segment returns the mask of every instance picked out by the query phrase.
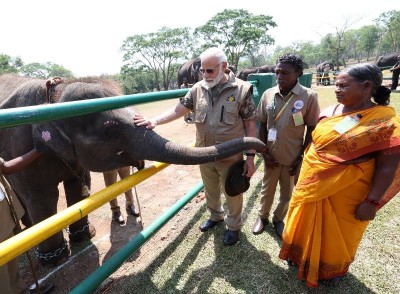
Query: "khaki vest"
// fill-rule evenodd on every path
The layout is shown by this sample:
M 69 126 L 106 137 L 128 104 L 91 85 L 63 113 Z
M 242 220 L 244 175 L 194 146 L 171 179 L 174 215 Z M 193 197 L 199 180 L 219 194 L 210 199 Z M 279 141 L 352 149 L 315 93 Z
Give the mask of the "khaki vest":
M 229 140 L 244 137 L 245 133 L 244 123 L 239 113 L 241 105 L 252 85 L 248 83 L 235 78 L 231 73 L 229 79 L 223 88 L 219 97 L 214 98 L 214 102 L 212 101 L 211 92 L 204 87 L 203 83 L 199 82 L 192 89 L 192 94 L 194 109 L 194 121 L 196 124 L 196 147 L 202 147 L 214 145 L 225 142 Z

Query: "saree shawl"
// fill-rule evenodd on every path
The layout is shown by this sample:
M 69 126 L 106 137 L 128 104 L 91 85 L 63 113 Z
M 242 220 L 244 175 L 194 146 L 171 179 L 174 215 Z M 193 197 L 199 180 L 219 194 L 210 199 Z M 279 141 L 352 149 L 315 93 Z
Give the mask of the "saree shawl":
M 373 158 L 361 163 L 353 164 L 342 164 L 343 162 L 361 157 L 377 151 L 392 152 L 400 152 L 400 119 L 396 114 L 393 108 L 386 106 L 376 106 L 369 109 L 344 115 L 333 116 L 320 121 L 313 133 L 313 141 L 306 150 L 298 181 L 291 199 L 283 235 L 283 242 L 279 257 L 294 262 L 298 267 L 298 278 L 305 281 L 309 287 L 317 287 L 319 279 L 328 279 L 344 275 L 353 261 L 364 232 L 369 222 L 355 220 L 355 209 L 367 196 L 370 191 L 374 174 L 375 162 Z M 342 135 L 333 129 L 346 115 L 351 116 L 361 114 L 360 122 Z M 393 182 L 386 192 L 379 205 L 379 209 L 400 191 L 400 168 L 398 167 Z

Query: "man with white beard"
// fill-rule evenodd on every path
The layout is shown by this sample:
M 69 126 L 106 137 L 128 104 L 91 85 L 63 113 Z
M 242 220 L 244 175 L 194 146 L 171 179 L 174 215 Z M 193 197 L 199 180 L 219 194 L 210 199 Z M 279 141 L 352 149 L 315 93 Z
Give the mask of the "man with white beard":
M 213 47 L 206 50 L 200 55 L 201 63 L 200 71 L 204 79 L 195 84 L 181 101 L 173 108 L 153 118 L 149 119 L 139 115 L 135 115 L 134 122 L 138 125 L 146 125 L 150 130 L 159 124 L 164 124 L 183 116 L 191 111 L 194 111 L 194 122 L 196 126 L 196 147 L 204 147 L 214 145 L 245 136 L 250 137 L 256 137 L 256 109 L 253 98 L 253 88 L 251 84 L 236 78 L 228 68 L 227 57 L 221 49 Z M 225 190 L 225 182 L 229 168 L 234 164 L 243 159 L 244 154 L 240 153 L 226 159 L 200 165 L 201 176 L 204 183 L 207 206 L 211 217 L 200 226 L 201 232 L 206 232 L 224 220 L 227 227 L 223 241 L 224 245 L 235 245 L 239 239 L 239 233 L 243 224 L 242 219 L 243 193 L 232 196 L 228 196 Z M 247 150 L 242 173 L 251 178 L 255 171 L 254 162 L 255 150 Z M 227 212 L 225 216 L 221 200 L 221 192 L 225 195 L 226 200 Z

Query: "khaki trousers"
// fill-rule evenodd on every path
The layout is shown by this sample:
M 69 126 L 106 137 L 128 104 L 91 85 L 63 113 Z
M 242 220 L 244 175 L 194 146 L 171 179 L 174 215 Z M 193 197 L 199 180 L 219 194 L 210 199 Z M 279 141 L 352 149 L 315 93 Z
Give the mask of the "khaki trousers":
M 283 221 L 286 215 L 288 210 L 289 202 L 291 198 L 294 186 L 294 176 L 290 176 L 289 172 L 290 168 L 289 166 L 280 165 L 274 168 L 270 168 L 266 167 L 264 162 L 264 174 L 262 182 L 261 193 L 260 205 L 259 212 L 259 216 L 264 219 L 268 219 L 275 195 L 277 185 L 279 182 L 280 190 L 280 195 L 278 204 L 274 212 L 273 221 Z
M 203 164 L 200 165 L 200 171 L 205 188 L 205 192 L 207 207 L 211 215 L 209 220 L 218 221 L 224 219 L 228 229 L 235 231 L 240 230 L 243 224 L 242 221 L 243 193 L 233 197 L 226 195 L 224 187 L 226 177 L 229 167 L 243 158 L 242 154 L 237 155 L 224 160 Z M 227 213 L 224 218 L 224 211 L 221 200 L 221 194 L 225 195 L 227 209 Z
M 130 168 L 132 167 L 123 167 L 116 170 L 109 171 L 105 172 L 103 172 L 104 181 L 106 186 L 107 187 L 117 182 L 117 175 L 119 175 L 120 179 L 124 179 L 130 175 Z M 132 189 L 129 189 L 129 190 L 125 192 L 126 206 L 133 204 L 133 198 Z M 116 197 L 109 202 L 111 207 L 111 210 L 119 209 L 118 201 L 118 197 Z
M 5 264 L 0 267 L 0 294 L 16 294 L 29 293 L 26 285 L 24 281 L 21 277 L 19 271 L 19 258 L 17 257 Z M 7 239 L 15 235 L 12 233 Z

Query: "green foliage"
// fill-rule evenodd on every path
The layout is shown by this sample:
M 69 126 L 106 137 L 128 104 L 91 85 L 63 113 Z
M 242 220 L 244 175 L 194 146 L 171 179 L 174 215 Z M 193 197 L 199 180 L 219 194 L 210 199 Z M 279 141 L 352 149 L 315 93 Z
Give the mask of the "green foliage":
M 56 76 L 68 78 L 73 77 L 73 76 L 72 72 L 64 68 L 63 66 L 59 65 L 49 62 L 48 62 L 44 64 L 40 63 L 30 63 L 25 65 L 20 69 L 20 73 L 24 75 L 24 76 L 28 76 L 37 78 L 41 78 L 46 79 L 50 77 L 54 77 Z
M 345 32 L 343 42 L 344 52 L 349 55 L 347 56 L 359 60 L 362 58 L 362 52 L 360 40 L 360 34 L 359 30 L 356 30 L 352 29 Z
M 0 74 L 11 73 L 18 73 L 18 72 L 23 65 L 22 59 L 19 57 L 13 58 L 10 56 L 6 54 L 0 54 Z
M 366 26 L 362 27 L 359 31 L 359 34 L 360 48 L 364 50 L 367 54 L 367 60 L 369 60 L 369 58 L 372 54 L 373 50 L 375 50 L 380 37 L 379 34 L 379 29 L 375 26 L 371 25 L 370 26 Z
M 153 91 L 155 87 L 155 83 L 154 74 L 150 71 L 146 69 L 140 68 L 137 69 L 126 66 L 121 68 L 120 78 L 122 82 L 123 90 L 125 95 L 129 94 L 144 93 Z
M 125 74 L 129 72 L 125 68 L 140 69 L 145 69 L 153 73 L 155 82 L 155 86 L 158 90 L 170 88 L 171 82 L 177 73 L 175 64 L 182 59 L 187 59 L 191 53 L 193 45 L 193 40 L 188 28 L 181 28 L 173 29 L 165 27 L 154 33 L 136 35 L 128 37 L 123 43 L 121 50 L 124 53 L 123 60 L 125 62 L 124 69 Z
M 222 47 L 225 51 L 228 57 L 229 63 L 237 68 L 241 57 L 258 55 L 254 52 L 258 50 L 264 45 L 270 45 L 274 43 L 274 39 L 267 34 L 268 30 L 276 25 L 271 16 L 259 15 L 254 15 L 243 9 L 237 10 L 232 10 L 226 9 L 210 19 L 206 24 L 195 29 L 195 35 L 201 37 L 205 42 L 206 47 L 217 46 Z
M 268 60 L 267 64 L 275 64 L 277 59 L 281 56 L 289 53 L 298 55 L 302 58 L 305 63 L 305 68 L 313 67 L 320 63 L 321 61 L 325 60 L 324 54 L 320 53 L 320 46 L 314 44 L 310 41 L 302 42 L 304 41 L 296 41 L 291 44 L 291 46 L 282 47 L 278 46 L 275 49 L 273 53 Z
M 61 77 L 69 78 L 73 77 L 73 73 L 69 70 L 60 65 L 49 62 L 47 62 L 46 65 L 48 70 L 49 76 L 50 77 L 58 76 Z
M 383 51 L 390 52 L 400 51 L 400 11 L 392 10 L 381 14 L 375 21 L 378 27 L 382 32 L 382 44 L 381 44 Z

